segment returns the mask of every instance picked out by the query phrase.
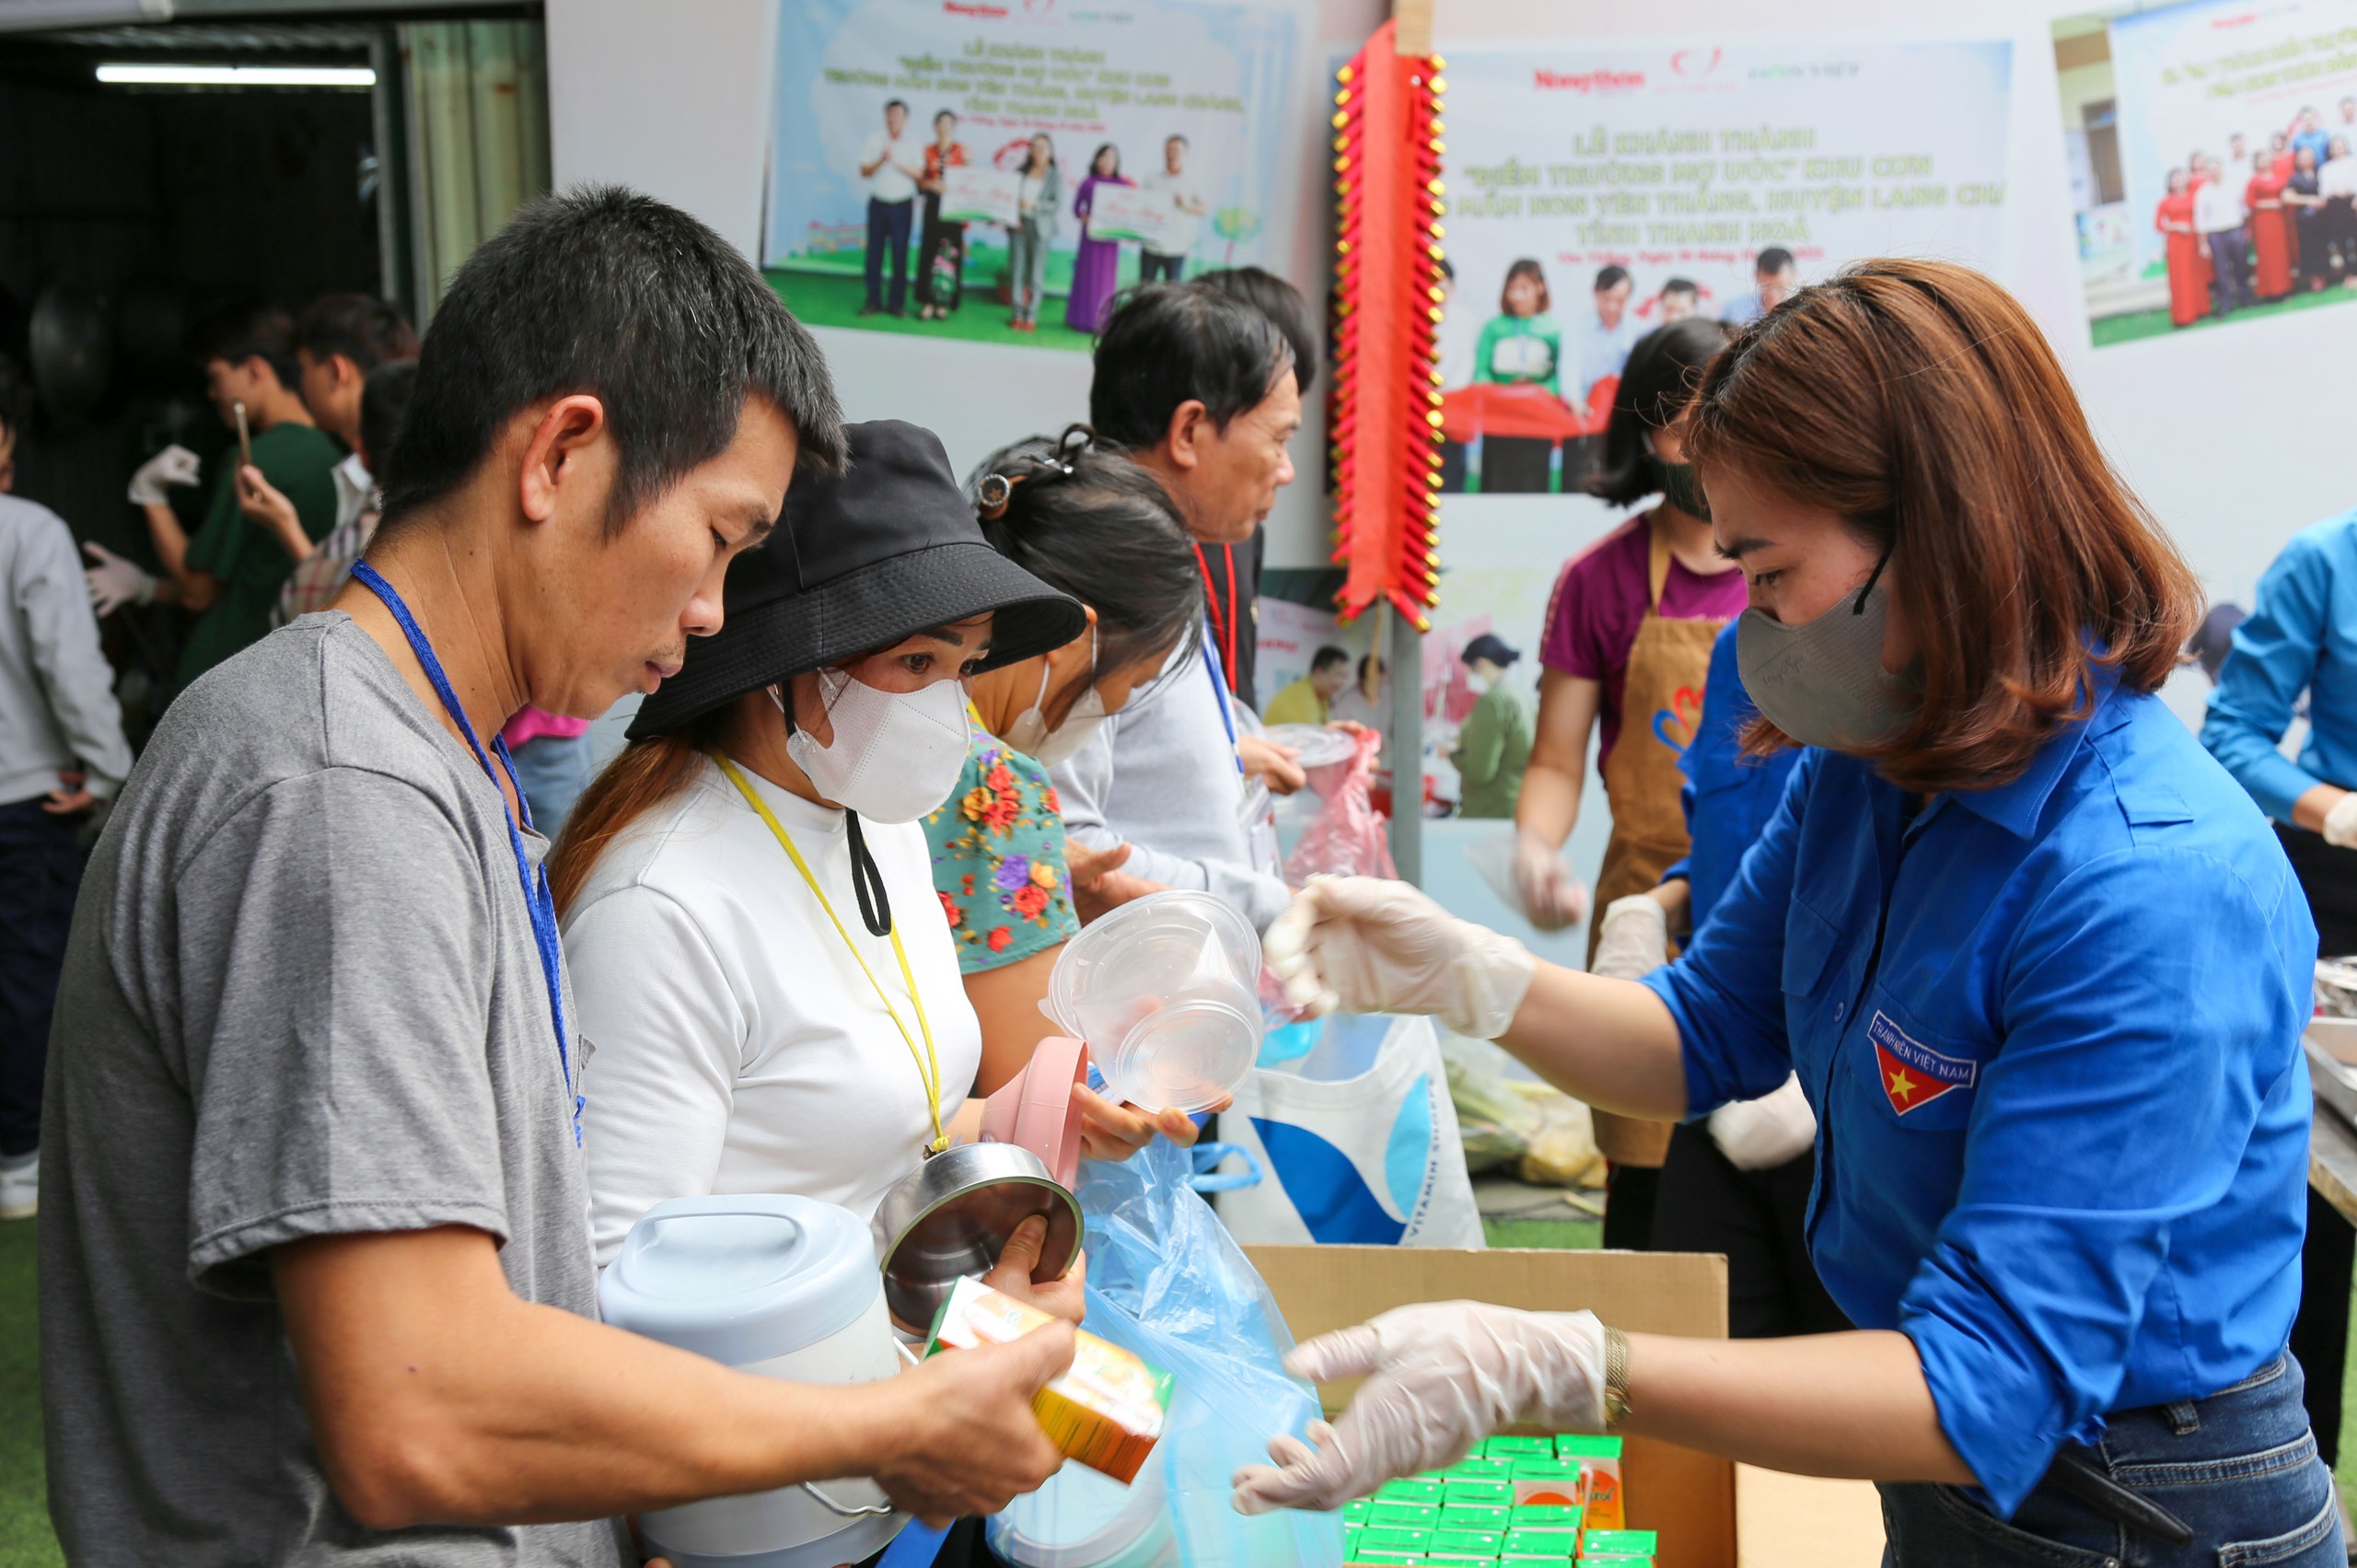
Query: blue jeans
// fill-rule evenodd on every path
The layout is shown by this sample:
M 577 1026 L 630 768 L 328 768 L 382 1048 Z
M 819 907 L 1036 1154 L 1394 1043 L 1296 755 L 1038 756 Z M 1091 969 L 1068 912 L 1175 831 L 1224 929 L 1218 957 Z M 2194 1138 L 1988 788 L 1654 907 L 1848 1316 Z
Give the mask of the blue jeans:
M 882 293 L 888 246 L 889 250 L 889 285 L 888 309 L 896 315 L 904 310 L 908 285 L 907 266 L 914 198 L 888 203 L 871 197 L 868 202 L 865 269 L 865 306 L 872 309 L 885 308 Z
M 1161 281 L 1175 283 L 1181 281 L 1188 258 L 1182 254 L 1163 254 L 1149 249 L 1142 249 L 1138 278 L 1141 284 Z
M 540 735 L 512 750 L 519 786 L 531 811 L 535 829 L 552 840 L 558 835 L 575 803 L 589 781 L 588 738 L 586 733 L 576 737 Z
M 2063 1491 L 2049 1474 L 2008 1522 L 1999 1520 L 1959 1488 L 1926 1483 L 1881 1485 L 1889 1568 L 2344 1568 L 2346 1561 L 2330 1474 L 2319 1458 L 2302 1401 L 2303 1374 L 2288 1353 L 2247 1380 L 2197 1401 L 2110 1412 L 2098 1446 L 2073 1450 L 2108 1476 L 2191 1527 L 2193 1540 L 2180 1547 L 2116 1521 Z
M 1035 321 L 1043 296 L 1049 242 L 1036 221 L 1028 217 L 1009 231 L 1010 299 L 1015 318 Z

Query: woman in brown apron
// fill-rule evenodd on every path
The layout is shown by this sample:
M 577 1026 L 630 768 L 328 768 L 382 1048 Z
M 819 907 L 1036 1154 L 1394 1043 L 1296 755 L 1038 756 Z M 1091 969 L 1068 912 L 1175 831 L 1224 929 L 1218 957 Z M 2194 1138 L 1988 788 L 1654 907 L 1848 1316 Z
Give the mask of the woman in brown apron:
M 1706 509 L 1669 427 L 1704 366 L 1726 341 L 1718 323 L 1691 319 L 1653 331 L 1633 349 L 1616 397 L 1600 468 L 1587 488 L 1604 500 L 1626 505 L 1657 493 L 1663 499 L 1631 527 L 1609 538 L 1566 567 L 1549 610 L 1536 742 L 1516 809 L 1516 880 L 1526 912 L 1543 930 L 1574 923 L 1588 903 L 1560 852 L 1577 818 L 1591 732 L 1601 719 L 1605 729 L 1602 772 L 1613 828 L 1595 895 L 1599 912 L 1617 897 L 1648 890 L 1687 850 L 1678 757 L 1695 730 L 1713 640 L 1746 601 L 1742 575 L 1714 555 Z M 1653 1196 L 1671 1126 L 1596 1113 L 1597 1145 L 1614 1166 L 1603 1239 L 1608 1247 L 1644 1248 L 1650 1236 Z M 1625 611 L 1629 585 L 1641 561 L 1644 576 L 1643 609 L 1631 633 Z M 1609 679 L 1617 669 L 1623 677 L 1617 695 Z

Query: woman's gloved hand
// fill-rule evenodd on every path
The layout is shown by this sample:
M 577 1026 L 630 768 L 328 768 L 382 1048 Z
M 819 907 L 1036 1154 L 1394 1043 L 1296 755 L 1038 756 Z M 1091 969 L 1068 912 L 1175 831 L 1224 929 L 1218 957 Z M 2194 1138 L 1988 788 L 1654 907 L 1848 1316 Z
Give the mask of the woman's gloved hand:
M 101 619 L 128 603 L 145 605 L 153 601 L 158 580 L 134 563 L 93 541 L 85 541 L 83 551 L 95 564 L 85 570 L 86 586 L 95 614 Z
M 2341 796 L 2326 815 L 2320 833 L 2328 844 L 2344 848 L 2357 848 L 2357 791 Z
M 1280 1508 L 1327 1510 L 1371 1493 L 1385 1481 L 1454 1463 L 1493 1430 L 1520 1422 L 1567 1432 L 1598 1432 L 1604 1425 L 1605 1330 L 1591 1312 L 1538 1315 L 1472 1301 L 1406 1307 L 1300 1345 L 1284 1359 L 1287 1369 L 1318 1381 L 1365 1376 L 1353 1402 L 1331 1426 L 1314 1423 L 1309 1444 L 1281 1434 L 1269 1445 L 1275 1467 L 1247 1466 L 1234 1476 L 1235 1508 L 1248 1516 Z
M 1457 918 L 1405 882 L 1361 877 L 1315 877 L 1270 927 L 1262 944 L 1266 961 L 1285 982 L 1288 999 L 1317 1016 L 1336 1010 L 1434 1015 L 1459 1035 L 1492 1040 L 1506 1030 L 1529 987 L 1538 961 L 1519 942 Z
M 176 444 L 168 446 L 143 463 L 133 474 L 126 495 L 131 504 L 141 505 L 168 505 L 168 487 L 193 486 L 199 482 L 202 465 L 200 458 L 190 448 Z
M 1709 1132 L 1728 1161 L 1741 1170 L 1769 1170 L 1792 1161 L 1814 1144 L 1817 1121 L 1794 1074 L 1769 1095 L 1751 1100 L 1728 1103 L 1713 1111 L 1706 1121 Z
M 1513 865 L 1515 888 L 1526 917 L 1539 930 L 1552 931 L 1576 924 L 1588 912 L 1588 891 L 1563 859 L 1558 848 L 1527 832 L 1517 832 Z
M 1595 958 L 1588 968 L 1593 973 L 1608 978 L 1633 980 L 1667 962 L 1667 912 L 1649 894 L 1634 894 L 1617 899 L 1605 909 Z

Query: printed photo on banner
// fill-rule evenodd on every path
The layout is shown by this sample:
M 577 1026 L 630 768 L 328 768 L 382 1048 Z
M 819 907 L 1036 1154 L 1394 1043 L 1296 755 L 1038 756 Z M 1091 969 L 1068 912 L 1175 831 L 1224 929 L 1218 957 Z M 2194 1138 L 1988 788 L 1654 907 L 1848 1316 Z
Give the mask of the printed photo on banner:
M 1291 221 L 1278 197 L 1302 18 L 1298 6 L 1134 0 L 1117 7 L 923 4 L 918 0 L 800 0 L 781 9 L 771 188 L 762 258 L 773 285 L 806 322 L 1086 352 L 1111 296 L 1138 281 L 1170 280 L 1280 255 Z
M 1833 44 L 1693 40 L 1651 43 L 1544 41 L 1447 50 L 1445 250 L 1449 272 L 1442 341 L 1446 489 L 1492 494 L 1575 491 L 1593 465 L 1622 366 L 1645 331 L 1696 314 L 1742 323 L 1854 258 L 1887 254 L 1939 255 L 2003 273 L 2011 47 L 2006 41 Z
M 2357 0 L 2196 0 L 2158 8 L 2118 6 L 2052 24 L 2063 137 L 2091 340 L 2098 347 L 2357 299 Z

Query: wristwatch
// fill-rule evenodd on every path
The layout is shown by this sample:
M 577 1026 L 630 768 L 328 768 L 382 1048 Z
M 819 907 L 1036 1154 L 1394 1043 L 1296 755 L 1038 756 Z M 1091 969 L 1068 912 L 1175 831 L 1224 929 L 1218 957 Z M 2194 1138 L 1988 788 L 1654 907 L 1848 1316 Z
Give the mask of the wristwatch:
M 1604 1329 L 1604 1411 L 1607 1429 L 1623 1424 L 1630 1412 L 1630 1402 L 1627 1391 L 1630 1349 L 1626 1335 L 1617 1329 Z

